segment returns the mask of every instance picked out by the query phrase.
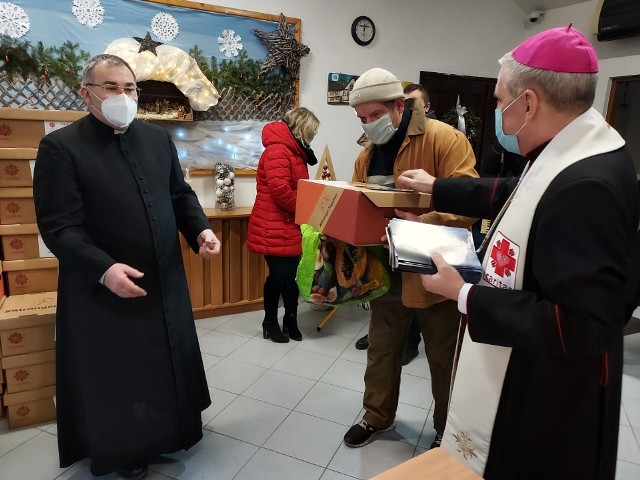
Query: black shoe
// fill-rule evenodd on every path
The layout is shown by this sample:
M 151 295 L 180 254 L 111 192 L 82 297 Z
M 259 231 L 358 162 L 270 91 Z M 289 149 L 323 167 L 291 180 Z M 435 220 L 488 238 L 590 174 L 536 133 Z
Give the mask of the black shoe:
M 147 475 L 148 471 L 148 465 L 132 465 L 125 468 L 117 469 L 116 472 L 117 474 L 126 479 L 138 480 L 142 479 Z
M 404 366 L 408 365 L 411 361 L 417 357 L 419 353 L 417 349 L 413 350 L 409 350 L 405 349 L 403 353 L 402 364 Z
M 345 435 L 343 440 L 346 446 L 354 448 L 364 446 L 370 443 L 375 435 L 395 429 L 395 423 L 393 423 L 389 426 L 385 428 L 379 428 L 368 425 L 363 419 L 361 422 L 351 427 Z
M 429 449 L 439 448 L 441 445 L 442 439 L 442 435 L 436 433 L 436 436 Z
M 368 335 L 366 335 L 361 338 L 355 343 L 355 348 L 359 350 L 364 350 L 368 349 L 368 344 L 369 346 L 368 339 Z
M 298 328 L 297 323 L 297 315 L 293 313 L 285 313 L 283 320 L 283 333 L 288 335 L 291 340 L 300 341 L 302 340 L 302 334 Z
M 289 337 L 283 334 L 277 322 L 262 322 L 263 332 L 263 338 L 268 339 L 270 338 L 273 342 L 278 343 L 289 343 Z

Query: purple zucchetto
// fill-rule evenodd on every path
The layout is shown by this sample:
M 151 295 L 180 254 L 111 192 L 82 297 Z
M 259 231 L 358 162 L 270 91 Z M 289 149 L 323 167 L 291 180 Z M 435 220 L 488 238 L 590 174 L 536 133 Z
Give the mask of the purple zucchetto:
M 569 25 L 568 27 L 555 28 L 541 32 L 526 40 L 512 51 L 513 58 L 520 63 L 529 67 L 558 72 L 573 73 L 598 73 L 598 61 L 596 53 L 592 45 L 581 32 Z

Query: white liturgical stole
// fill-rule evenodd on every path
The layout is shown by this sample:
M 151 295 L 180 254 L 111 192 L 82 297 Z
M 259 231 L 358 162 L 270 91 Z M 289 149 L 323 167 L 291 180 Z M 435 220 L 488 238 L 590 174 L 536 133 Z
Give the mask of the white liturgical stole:
M 523 272 L 532 221 L 539 201 L 549 185 L 561 171 L 579 161 L 592 156 L 616 150 L 622 147 L 625 143 L 621 136 L 612 128 L 596 110 L 590 109 L 568 125 L 554 137 L 526 173 L 514 193 L 511 202 L 506 204 L 502 217 L 497 223 L 489 240 L 483 263 L 482 279 L 478 285 L 507 289 L 522 290 Z M 483 475 L 490 448 L 491 439 L 505 375 L 511 354 L 511 348 L 473 342 L 466 329 L 456 370 L 442 446 L 479 475 Z M 473 329 L 473 322 L 482 323 L 482 318 L 472 318 L 469 328 Z

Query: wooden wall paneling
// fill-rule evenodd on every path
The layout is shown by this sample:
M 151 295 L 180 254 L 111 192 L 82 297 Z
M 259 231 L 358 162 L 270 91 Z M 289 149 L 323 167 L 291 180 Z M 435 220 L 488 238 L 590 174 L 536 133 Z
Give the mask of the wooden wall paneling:
M 266 272 L 267 268 L 263 256 L 249 251 L 247 265 L 249 273 L 248 274 L 248 293 L 247 298 L 250 300 L 261 300 L 263 296 L 263 291 L 264 281 L 266 278 Z
M 224 303 L 224 249 L 225 245 L 224 240 L 223 223 L 221 219 L 211 219 L 210 224 L 212 229 L 217 238 L 221 241 L 222 252 L 213 259 L 210 263 L 210 273 L 211 281 L 210 285 L 211 293 L 210 297 L 212 305 L 220 305 Z
M 189 266 L 192 288 L 190 291 L 190 295 L 192 303 L 192 307 L 201 307 L 205 305 L 203 292 L 204 278 L 204 274 L 203 261 L 201 257 L 193 252 L 190 247 L 187 246 L 189 253 Z
M 229 275 L 231 268 L 230 251 L 230 247 L 231 243 L 229 235 L 229 221 L 224 221 L 222 226 L 223 228 L 223 241 L 222 239 L 223 250 L 222 254 L 223 258 L 223 304 L 229 303 L 230 291 Z
M 246 219 L 231 219 L 229 222 L 229 257 L 230 265 L 228 278 L 229 280 L 229 303 L 236 303 L 244 299 L 242 292 L 242 275 L 243 271 L 242 260 L 242 256 L 243 243 L 242 238 L 243 228 L 242 224 L 246 223 Z
M 242 269 L 242 299 L 250 299 L 249 293 L 250 271 L 248 262 L 249 254 L 247 246 L 248 222 L 241 222 L 242 229 L 241 236 L 242 247 L 241 251 L 242 257 L 241 263 Z

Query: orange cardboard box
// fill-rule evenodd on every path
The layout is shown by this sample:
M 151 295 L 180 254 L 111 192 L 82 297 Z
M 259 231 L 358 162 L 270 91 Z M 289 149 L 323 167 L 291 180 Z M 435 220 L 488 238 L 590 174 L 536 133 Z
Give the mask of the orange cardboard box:
M 55 349 L 55 320 L 57 292 L 46 292 L 34 294 L 6 297 L 0 307 L 0 347 L 4 359 L 10 356 L 39 351 Z
M 11 224 L 32 223 L 36 223 L 35 205 L 33 197 L 33 189 L 29 187 L 18 187 L 14 188 L 0 188 L 0 224 Z
M 431 480 L 435 479 L 444 480 L 482 480 L 482 478 L 465 465 L 460 462 L 443 448 L 434 448 L 372 478 L 371 480 Z
M 33 259 L 3 261 L 2 265 L 7 277 L 7 287 L 10 296 L 33 293 L 48 292 L 57 290 L 58 270 L 58 260 L 55 258 L 35 258 Z
M 5 357 L 2 362 L 2 367 L 6 384 L 6 389 L 7 393 L 14 393 L 23 391 L 36 389 L 56 384 L 55 359 L 55 350 L 48 350 L 46 351 L 36 352 L 25 354 Z
M 354 245 L 380 244 L 389 220 L 394 217 L 394 208 L 420 213 L 428 211 L 431 204 L 431 195 L 400 189 L 390 189 L 374 185 L 336 181 L 310 180 L 300 180 L 298 184 L 295 223 L 300 224 L 308 224 L 327 235 Z
M 68 122 L 72 122 L 87 114 L 86 112 L 66 111 L 42 110 L 18 108 L 0 108 L 0 148 L 9 147 L 16 147 L 37 148 L 41 139 L 51 130 L 55 129 L 61 122 L 66 125 Z
M 0 148 L 0 187 L 28 187 L 33 185 L 33 170 L 38 149 L 33 148 Z
M 41 389 L 27 391 L 15 393 L 5 393 L 3 397 L 4 404 L 6 405 L 9 424 L 11 429 L 52 420 L 56 418 L 56 414 L 54 398 L 56 390 L 56 386 L 48 386 Z
M 53 253 L 46 246 L 43 241 L 38 229 L 37 224 L 31 224 L 0 225 L 0 238 L 2 242 L 3 254 L 4 260 L 18 260 L 36 258 L 45 258 L 54 257 Z

